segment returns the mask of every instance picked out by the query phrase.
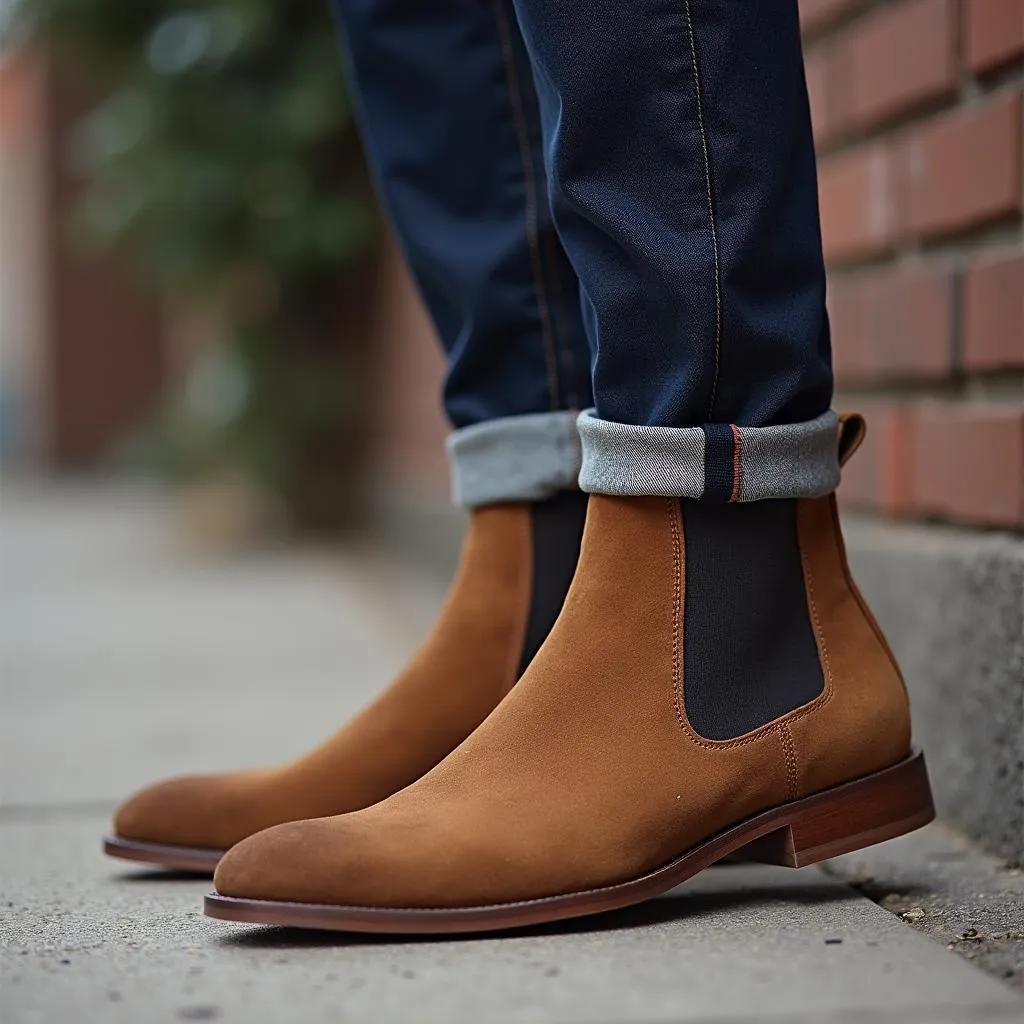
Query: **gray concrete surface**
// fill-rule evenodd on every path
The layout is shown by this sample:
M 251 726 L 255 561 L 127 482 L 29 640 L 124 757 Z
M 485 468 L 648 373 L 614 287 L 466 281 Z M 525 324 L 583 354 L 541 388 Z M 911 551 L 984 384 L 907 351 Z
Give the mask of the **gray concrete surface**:
M 903 1022 L 1024 1019 L 1023 1005 L 1009 988 L 917 933 L 884 909 L 822 872 L 747 867 L 714 869 L 659 901 L 598 920 L 508 937 L 402 942 L 236 927 L 202 918 L 199 902 L 209 883 L 139 871 L 102 857 L 97 847 L 114 800 L 133 786 L 165 772 L 255 763 L 289 755 L 331 729 L 386 678 L 425 628 L 438 594 L 433 578 L 417 578 L 407 566 L 369 553 L 280 552 L 219 561 L 196 558 L 178 543 L 166 503 L 145 491 L 6 489 L 0 525 L 0 1020 L 14 1024 L 65 1021 L 471 1021 L 606 1022 L 800 1020 Z
M 832 860 L 826 865 L 828 873 L 847 882 L 926 935 L 1003 980 L 1024 994 L 1024 870 L 1007 866 L 943 822 L 937 822 L 904 837 Z
M 144 489 L 8 487 L 0 497 L 0 568 L 3 603 L 0 628 L 0 805 L 109 800 L 130 787 L 187 765 L 204 771 L 259 763 L 299 753 L 356 709 L 397 666 L 430 622 L 440 589 L 435 573 L 358 552 L 274 550 L 220 558 L 198 553 L 183 534 L 175 505 Z
M 965 532 L 943 527 L 878 524 L 846 517 L 846 532 L 853 571 L 894 647 L 911 693 L 917 742 L 924 748 L 941 812 L 998 855 L 1024 865 L 1024 539 L 1006 535 Z

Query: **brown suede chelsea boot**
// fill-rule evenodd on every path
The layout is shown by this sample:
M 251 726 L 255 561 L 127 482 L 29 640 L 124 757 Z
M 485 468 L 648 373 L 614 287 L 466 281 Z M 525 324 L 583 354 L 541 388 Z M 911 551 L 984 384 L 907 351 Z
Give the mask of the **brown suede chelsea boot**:
M 592 496 L 590 501 L 580 563 L 560 617 L 519 683 L 475 732 L 426 776 L 374 806 L 348 814 L 280 825 L 250 837 L 229 851 L 218 866 L 206 914 L 233 921 L 368 932 L 429 933 L 504 929 L 590 914 L 647 900 L 739 850 L 750 858 L 799 867 L 905 833 L 933 819 L 932 801 L 922 755 L 911 748 L 907 694 L 886 642 L 849 575 L 834 497 L 716 505 L 663 497 Z
M 559 612 L 576 566 L 587 498 L 577 491 L 534 503 L 494 505 L 473 511 L 456 576 L 434 629 L 397 679 L 366 709 L 316 749 L 291 763 L 268 769 L 172 779 L 147 788 L 129 799 L 116 813 L 113 835 L 104 841 L 107 854 L 178 869 L 212 872 L 224 851 L 250 834 L 280 823 L 352 811 L 372 805 L 415 781 L 461 743 L 507 694 L 540 645 Z

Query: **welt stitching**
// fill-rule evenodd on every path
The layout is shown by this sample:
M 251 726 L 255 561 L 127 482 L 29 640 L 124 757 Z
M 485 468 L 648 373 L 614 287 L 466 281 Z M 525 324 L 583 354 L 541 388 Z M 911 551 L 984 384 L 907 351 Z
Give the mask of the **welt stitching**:
M 494 0 L 492 5 L 498 29 L 507 85 L 512 109 L 516 136 L 524 178 L 526 232 L 531 261 L 534 292 L 538 307 L 548 380 L 550 407 L 553 412 L 559 408 L 559 394 L 557 370 L 549 308 L 545 291 L 539 243 L 536 198 L 536 182 L 529 154 L 529 140 L 515 65 L 508 21 L 501 0 Z
M 695 38 L 691 10 L 690 0 L 684 0 L 684 7 L 690 43 L 698 124 L 702 147 L 709 216 L 709 226 L 713 252 L 716 320 L 715 325 L 715 366 L 707 421 L 713 423 L 720 369 L 721 334 L 722 330 L 721 275 L 717 231 L 715 220 L 712 192 L 709 150 L 705 126 Z

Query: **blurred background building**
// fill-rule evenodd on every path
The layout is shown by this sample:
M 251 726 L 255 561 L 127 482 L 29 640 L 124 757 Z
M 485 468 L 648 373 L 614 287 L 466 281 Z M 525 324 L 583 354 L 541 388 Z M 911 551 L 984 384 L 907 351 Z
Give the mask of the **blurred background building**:
M 447 566 L 459 526 L 448 504 L 439 395 L 442 366 L 429 324 L 373 204 L 359 158 L 326 8 L 233 0 L 192 4 L 38 1 L 48 38 L 8 39 L 0 64 L 0 422 L 7 473 L 151 472 L 190 488 L 232 487 L 307 530 L 369 521 Z M 1009 859 L 1024 860 L 1024 170 L 1022 159 L 1024 0 L 800 0 L 815 130 L 840 408 L 858 408 L 869 416 L 869 437 L 842 482 L 853 561 L 904 665 L 943 808 L 966 830 Z M 264 91 L 244 103 L 256 79 Z

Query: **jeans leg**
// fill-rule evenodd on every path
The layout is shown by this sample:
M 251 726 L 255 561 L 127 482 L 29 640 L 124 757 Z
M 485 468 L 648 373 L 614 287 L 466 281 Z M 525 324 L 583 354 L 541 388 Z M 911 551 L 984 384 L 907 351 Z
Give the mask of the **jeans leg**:
M 543 120 L 546 165 L 556 224 L 581 284 L 585 322 L 592 348 L 595 409 L 581 417 L 584 489 L 622 494 L 667 494 L 726 501 L 825 493 L 836 485 L 837 420 L 829 410 L 832 387 L 814 157 L 795 0 L 595 0 L 583 6 L 570 0 L 515 0 L 537 84 Z
M 592 403 L 588 349 L 580 311 L 578 283 L 554 230 L 542 159 L 540 117 L 529 64 L 510 0 L 334 0 L 348 53 L 348 67 L 365 145 L 383 200 L 447 354 L 444 406 L 455 429 L 449 443 L 456 500 L 469 505 L 538 498 L 575 484 L 580 462 L 574 414 Z

